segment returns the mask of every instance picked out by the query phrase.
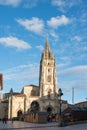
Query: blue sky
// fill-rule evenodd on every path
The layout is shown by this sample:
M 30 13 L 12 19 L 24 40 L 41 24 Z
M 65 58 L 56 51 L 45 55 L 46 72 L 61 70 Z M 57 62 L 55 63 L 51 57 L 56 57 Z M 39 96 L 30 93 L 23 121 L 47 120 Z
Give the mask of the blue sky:
M 70 103 L 72 103 L 72 88 L 74 88 L 74 103 L 78 102 L 85 101 L 87 97 L 87 0 L 31 0 L 0 0 L 0 73 L 3 73 L 3 93 L 8 92 L 12 87 L 14 91 L 21 92 L 23 85 L 33 84 L 38 85 L 39 77 L 39 65 L 41 57 L 42 52 L 45 45 L 46 37 L 48 35 L 49 42 L 51 49 L 54 54 L 56 60 L 58 87 L 61 88 L 64 94 L 61 98 L 66 100 Z

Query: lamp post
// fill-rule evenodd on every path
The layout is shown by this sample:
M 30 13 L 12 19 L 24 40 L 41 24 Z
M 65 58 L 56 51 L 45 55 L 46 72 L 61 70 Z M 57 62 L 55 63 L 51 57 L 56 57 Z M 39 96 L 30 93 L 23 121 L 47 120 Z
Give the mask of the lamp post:
M 60 115 L 59 126 L 61 126 L 61 97 L 63 94 L 61 88 L 59 88 L 58 93 L 59 100 L 60 106 Z

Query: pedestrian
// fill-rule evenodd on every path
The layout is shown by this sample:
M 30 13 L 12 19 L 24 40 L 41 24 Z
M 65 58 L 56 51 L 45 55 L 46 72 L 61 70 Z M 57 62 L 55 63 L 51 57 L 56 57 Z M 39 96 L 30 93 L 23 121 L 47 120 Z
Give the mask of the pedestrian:
M 2 121 L 4 125 L 5 121 L 4 116 L 2 120 Z
M 5 124 L 7 124 L 7 117 L 5 117 L 4 120 Z
M 12 119 L 12 125 L 13 123 L 13 117 Z

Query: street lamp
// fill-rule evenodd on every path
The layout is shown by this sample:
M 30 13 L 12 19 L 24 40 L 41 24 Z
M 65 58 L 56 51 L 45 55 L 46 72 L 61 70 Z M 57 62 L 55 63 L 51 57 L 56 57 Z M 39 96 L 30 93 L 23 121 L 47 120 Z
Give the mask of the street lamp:
M 61 127 L 61 97 L 63 94 L 61 88 L 59 88 L 58 93 L 59 100 L 60 106 L 60 117 L 59 124 Z

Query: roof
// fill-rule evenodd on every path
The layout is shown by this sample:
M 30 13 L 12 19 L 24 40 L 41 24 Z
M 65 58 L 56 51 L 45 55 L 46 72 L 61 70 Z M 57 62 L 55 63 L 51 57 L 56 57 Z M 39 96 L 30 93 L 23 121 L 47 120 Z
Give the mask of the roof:
M 2 98 L 1 103 L 8 103 L 8 100 L 7 99 L 3 99 Z
M 26 85 L 23 87 L 32 87 L 30 86 L 35 87 L 39 87 L 39 86 L 31 84 L 30 85 Z
M 9 91 L 8 93 L 4 93 L 4 96 L 10 96 L 11 93 Z M 12 95 L 16 95 L 21 93 L 15 92 L 13 92 Z
M 24 94 L 18 94 L 13 96 L 20 97 L 26 97 L 26 95 Z
M 74 106 L 73 107 L 69 107 L 64 110 L 63 113 L 69 112 L 74 111 L 72 112 L 76 112 L 79 111 L 77 112 L 87 111 L 87 108 L 85 107 L 81 107 L 83 108 Z
M 71 109 L 74 111 L 87 111 L 87 108 L 85 107 L 72 107 Z
M 87 101 L 83 101 L 85 102 L 80 102 L 75 104 L 75 105 L 86 104 L 87 104 Z

